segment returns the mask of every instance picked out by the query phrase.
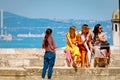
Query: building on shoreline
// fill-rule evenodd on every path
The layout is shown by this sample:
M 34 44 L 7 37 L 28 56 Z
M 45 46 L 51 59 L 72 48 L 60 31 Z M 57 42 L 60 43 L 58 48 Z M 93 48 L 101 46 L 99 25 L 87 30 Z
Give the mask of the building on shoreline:
M 120 46 L 120 18 L 119 13 L 120 15 L 120 10 L 118 8 L 114 13 L 113 11 L 112 17 L 112 21 L 111 19 L 112 23 L 112 36 L 113 42 L 113 46 Z

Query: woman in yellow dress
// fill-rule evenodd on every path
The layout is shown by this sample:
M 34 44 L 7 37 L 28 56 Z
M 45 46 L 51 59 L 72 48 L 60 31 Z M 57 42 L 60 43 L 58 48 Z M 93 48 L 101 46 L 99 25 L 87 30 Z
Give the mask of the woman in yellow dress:
M 73 61 L 73 67 L 77 68 L 78 67 L 77 64 L 81 62 L 81 55 L 79 49 L 77 45 L 77 36 L 76 27 L 75 26 L 71 26 L 68 33 L 66 34 L 67 42 L 66 49 L 64 50 L 69 51 L 70 51 L 71 56 Z

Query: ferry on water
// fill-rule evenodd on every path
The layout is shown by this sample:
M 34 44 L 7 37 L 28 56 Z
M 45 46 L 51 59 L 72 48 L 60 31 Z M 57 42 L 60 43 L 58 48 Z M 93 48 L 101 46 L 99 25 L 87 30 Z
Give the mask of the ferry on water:
M 30 32 L 27 34 L 18 34 L 17 37 L 44 37 L 46 35 L 44 33 L 40 34 L 33 34 Z

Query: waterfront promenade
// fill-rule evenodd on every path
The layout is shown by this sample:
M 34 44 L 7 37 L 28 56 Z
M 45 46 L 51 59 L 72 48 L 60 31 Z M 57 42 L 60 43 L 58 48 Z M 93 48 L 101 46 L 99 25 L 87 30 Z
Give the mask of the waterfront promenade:
M 0 48 L 0 80 L 41 80 L 41 72 L 43 64 L 43 60 L 44 50 L 37 48 Z M 109 68 L 102 68 L 102 67 L 95 69 L 92 64 L 89 69 L 81 69 L 80 67 L 76 73 L 75 71 L 72 67 L 68 67 L 66 61 L 65 57 L 64 48 L 58 48 L 56 51 L 56 63 L 54 69 L 53 76 L 52 80 L 120 80 L 120 57 L 119 59 L 120 53 L 120 47 L 117 47 L 111 46 L 111 56 L 110 63 L 108 67 Z M 91 64 L 95 63 L 94 62 L 93 58 Z M 45 80 L 47 80 L 46 78 Z

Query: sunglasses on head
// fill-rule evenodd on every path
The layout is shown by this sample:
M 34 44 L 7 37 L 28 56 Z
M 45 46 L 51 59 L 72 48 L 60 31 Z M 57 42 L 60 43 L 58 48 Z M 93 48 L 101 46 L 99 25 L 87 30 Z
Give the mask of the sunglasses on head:
M 101 29 L 102 29 L 102 27 L 98 28 Z

